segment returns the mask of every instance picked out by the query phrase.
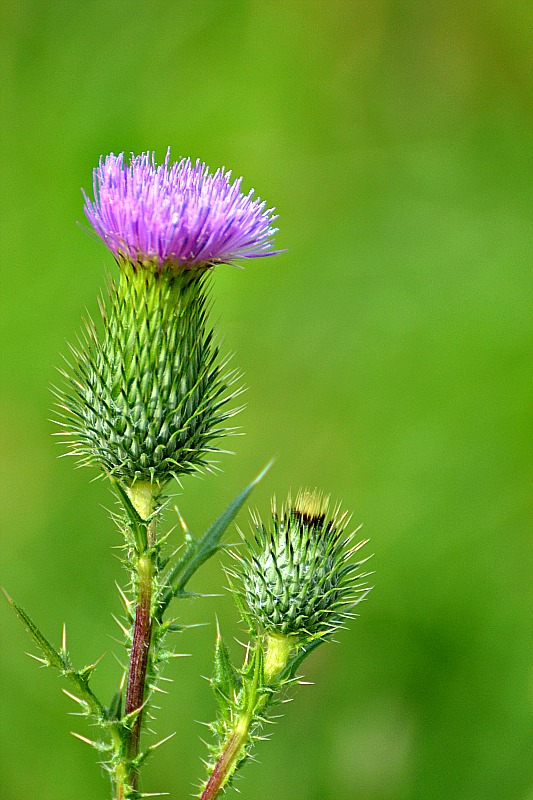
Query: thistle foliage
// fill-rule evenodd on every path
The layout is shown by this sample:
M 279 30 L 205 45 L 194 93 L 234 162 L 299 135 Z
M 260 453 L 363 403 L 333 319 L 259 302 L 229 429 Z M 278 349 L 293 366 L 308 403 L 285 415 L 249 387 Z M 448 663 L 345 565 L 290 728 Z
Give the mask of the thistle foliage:
M 273 255 L 274 211 L 250 191 L 246 196 L 224 168 L 212 174 L 202 162 L 186 159 L 170 164 L 170 151 L 159 167 L 153 154 L 145 153 L 126 162 L 123 154 L 106 156 L 94 172 L 94 201 L 85 195 L 85 213 L 94 230 L 118 262 L 119 278 L 110 284 L 108 302 L 101 304 L 103 332 L 90 321 L 63 374 L 66 384 L 57 391 L 59 420 L 70 451 L 83 464 L 95 464 L 111 479 L 120 508 L 112 516 L 123 537 L 122 564 L 128 576 L 125 587 L 119 589 L 124 615 L 116 618 L 129 662 L 108 705 L 98 698 L 91 680 L 98 661 L 82 669 L 74 668 L 67 650 L 65 631 L 60 649 L 55 648 L 19 606 L 7 598 L 41 653 L 36 660 L 59 671 L 73 690 L 66 692 L 93 727 L 95 739 L 73 734 L 96 749 L 111 778 L 115 800 L 138 800 L 155 794 L 139 791 L 139 769 L 160 743 L 145 745 L 143 727 L 155 709 L 154 699 L 166 662 L 179 655 L 169 643 L 171 635 L 185 627 L 166 614 L 173 599 L 193 596 L 186 586 L 199 567 L 220 549 L 224 533 L 265 471 L 249 484 L 199 539 L 193 535 L 179 516 L 184 538 L 169 556 L 165 549 L 172 531 L 162 536 L 157 531 L 166 503 L 162 494 L 169 480 L 208 466 L 218 438 L 231 432 L 226 422 L 236 411 L 227 409 L 236 372 L 225 372 L 209 321 L 208 275 L 216 264 Z M 201 800 L 213 800 L 230 785 L 237 770 L 249 759 L 275 704 L 283 701 L 304 658 L 343 625 L 369 590 L 360 569 L 365 560 L 352 560 L 362 544 L 345 533 L 350 518 L 320 493 L 302 490 L 278 509 L 273 502 L 271 521 L 266 526 L 257 513 L 252 515 L 253 540 L 245 542 L 244 555 L 233 552 L 236 568 L 227 571 L 236 600 L 251 635 L 241 668 L 236 668 L 218 630 L 215 651 L 215 668 L 211 683 L 218 705 L 217 719 L 209 726 L 213 734 L 207 778 L 200 791 Z
M 179 657 L 169 637 L 185 628 L 167 613 L 172 599 L 196 596 L 186 588 L 189 581 L 206 560 L 218 552 L 225 532 L 257 484 L 266 473 L 264 469 L 229 505 L 201 537 L 194 536 L 180 517 L 183 540 L 178 552 L 169 556 L 166 551 L 170 534 L 160 537 L 150 545 L 149 527 L 161 518 L 163 508 L 157 503 L 150 518 L 142 519 L 119 482 L 114 483 L 120 510 L 112 515 L 124 538 L 121 561 L 128 577 L 125 587 L 119 591 L 123 606 L 123 614 L 114 618 L 121 632 L 121 640 L 126 652 L 131 650 L 135 628 L 136 601 L 139 593 L 139 572 L 137 566 L 140 559 L 149 559 L 153 571 L 150 621 L 152 632 L 146 679 L 146 690 L 143 707 L 127 714 L 125 710 L 126 691 L 125 682 L 127 666 L 108 705 L 95 694 L 92 680 L 98 661 L 80 669 L 73 666 L 68 650 L 65 629 L 60 648 L 55 648 L 25 612 L 8 596 L 9 602 L 40 652 L 40 656 L 33 656 L 43 666 L 56 669 L 70 684 L 70 691 L 64 691 L 77 706 L 78 714 L 87 718 L 91 726 L 91 738 L 76 732 L 74 736 L 98 751 L 101 766 L 109 773 L 116 795 L 126 800 L 139 800 L 143 795 L 134 787 L 134 778 L 142 764 L 167 739 L 143 746 L 134 756 L 130 755 L 128 745 L 130 735 L 140 713 L 146 718 L 153 719 L 155 693 L 159 691 L 164 667 L 171 659 Z

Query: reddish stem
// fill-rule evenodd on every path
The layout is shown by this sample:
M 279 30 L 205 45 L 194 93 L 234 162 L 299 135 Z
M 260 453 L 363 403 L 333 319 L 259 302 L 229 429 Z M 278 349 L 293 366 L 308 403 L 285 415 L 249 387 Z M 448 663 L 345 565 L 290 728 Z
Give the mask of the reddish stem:
M 126 694 L 125 715 L 141 709 L 144 701 L 146 678 L 149 659 L 152 631 L 151 605 L 152 595 L 152 565 L 150 556 L 145 555 L 140 558 L 138 564 L 138 603 L 137 603 Z M 142 723 L 142 709 L 137 715 L 128 738 L 127 751 L 127 757 L 131 760 L 138 756 Z M 137 789 L 137 774 L 132 774 L 132 788 Z
M 151 638 L 150 597 L 143 597 L 142 601 L 137 605 L 134 632 L 126 697 L 125 714 L 127 715 L 140 708 L 144 701 L 145 684 Z M 130 736 L 129 757 L 137 755 L 142 721 L 142 710 L 137 716 Z
M 224 782 L 234 765 L 235 758 L 242 744 L 243 736 L 235 731 L 229 739 L 216 765 L 202 794 L 200 800 L 215 800 L 223 786 Z

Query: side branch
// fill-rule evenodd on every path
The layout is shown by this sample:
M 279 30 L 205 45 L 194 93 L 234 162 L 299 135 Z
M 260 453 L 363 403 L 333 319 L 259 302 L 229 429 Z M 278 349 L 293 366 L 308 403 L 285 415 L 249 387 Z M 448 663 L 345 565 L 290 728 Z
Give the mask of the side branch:
M 217 762 L 201 796 L 200 800 L 215 800 L 224 786 L 232 776 L 239 758 L 239 755 L 248 735 L 250 718 L 243 717 L 229 738 Z

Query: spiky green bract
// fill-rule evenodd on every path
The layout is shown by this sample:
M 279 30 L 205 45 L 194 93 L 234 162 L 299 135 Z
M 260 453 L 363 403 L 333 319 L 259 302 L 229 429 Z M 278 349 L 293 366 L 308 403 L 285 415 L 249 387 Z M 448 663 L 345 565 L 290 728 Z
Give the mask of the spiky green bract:
M 209 269 L 162 269 L 152 262 L 139 264 L 123 261 L 118 282 L 111 285 L 108 309 L 103 308 L 104 331 L 101 339 L 92 324 L 87 325 L 87 335 L 73 352 L 75 364 L 64 373 L 68 383 L 66 390 L 59 391 L 60 415 L 71 453 L 79 457 L 83 463 L 99 465 L 105 472 L 128 485 L 142 481 L 164 486 L 171 477 L 191 472 L 207 464 L 214 448 L 213 441 L 224 433 L 223 423 L 234 412 L 226 410 L 227 387 L 236 375 L 224 375 L 207 317 L 208 310 L 207 285 Z
M 254 536 L 245 556 L 236 556 L 238 567 L 234 576 L 241 580 L 236 587 L 245 616 L 253 630 L 292 637 L 300 643 L 327 638 L 350 617 L 355 606 L 369 591 L 360 568 L 366 559 L 354 563 L 350 559 L 366 542 L 360 542 L 352 546 L 353 537 L 344 533 L 350 517 L 338 508 L 330 512 L 329 499 L 315 491 L 301 490 L 293 503 L 290 495 L 278 514 L 274 501 L 270 526 L 265 526 L 257 514 L 252 515 Z

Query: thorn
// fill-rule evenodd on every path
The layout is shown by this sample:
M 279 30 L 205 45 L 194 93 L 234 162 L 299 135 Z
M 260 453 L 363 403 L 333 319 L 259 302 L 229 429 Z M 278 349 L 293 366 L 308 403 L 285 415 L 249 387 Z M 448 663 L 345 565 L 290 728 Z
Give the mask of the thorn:
M 125 646 L 125 643 L 117 638 L 108 634 L 108 638 L 109 638 L 116 644 L 121 646 Z
M 79 698 L 71 693 L 67 690 L 63 688 L 62 690 L 64 694 L 74 701 L 83 706 L 87 705 L 85 701 Z
M 155 750 L 157 748 L 171 739 L 176 735 L 176 731 L 168 736 L 156 743 L 150 746 L 149 749 L 151 751 Z
M 154 692 L 158 692 L 158 693 L 167 695 L 169 693 L 164 690 L 163 690 L 158 686 L 154 684 L 153 684 L 149 686 L 149 689 Z
M 71 731 L 70 733 L 76 738 L 83 742 L 87 743 L 87 744 L 96 748 L 98 748 L 98 743 L 84 736 L 75 732 Z
M 66 629 L 66 625 L 67 624 L 63 623 L 62 629 L 62 633 L 61 654 L 66 655 L 67 650 Z
M 78 671 L 79 675 L 87 680 L 91 678 L 92 674 L 98 665 L 106 655 L 105 651 L 101 656 L 96 659 L 96 661 L 90 664 Z
M 3 587 L 0 587 L 2 591 L 8 602 L 12 605 L 13 605 L 13 601 L 9 594 L 7 592 Z
M 175 504 L 174 509 L 178 517 L 178 519 L 186 540 L 192 540 L 192 534 L 178 508 Z
M 132 605 L 132 603 L 128 598 L 122 588 L 116 580 L 115 584 L 118 591 L 121 599 L 125 608 L 128 613 Z
M 125 636 L 129 636 L 129 631 L 120 621 L 113 613 L 112 615 L 111 615 L 113 619 L 119 627 Z
M 197 623 L 183 624 L 183 630 L 187 630 L 197 628 L 207 627 L 211 624 L 208 622 L 203 623 Z M 202 598 L 211 597 L 221 597 L 224 595 L 216 595 L 214 594 L 210 595 L 204 594 L 199 595 L 195 595 Z
M 95 662 L 91 665 L 89 666 L 93 669 L 95 669 L 100 663 L 107 654 L 107 652 L 103 652 L 102 655 L 97 658 Z
M 115 659 L 119 665 L 124 671 L 124 673 L 122 679 L 121 688 L 123 688 L 124 684 L 126 669 L 127 671 L 127 666 L 121 662 L 118 656 L 113 652 L 112 654 Z M 113 640 L 115 641 L 119 644 L 124 644 L 122 643 L 117 641 L 117 640 Z
M 50 666 L 50 664 L 48 660 L 39 657 L 35 655 L 28 652 L 25 653 L 25 654 L 36 661 L 40 663 L 41 663 L 41 665 L 46 667 Z
M 170 658 L 192 657 L 192 654 L 186 653 L 169 653 L 168 656 Z

